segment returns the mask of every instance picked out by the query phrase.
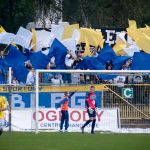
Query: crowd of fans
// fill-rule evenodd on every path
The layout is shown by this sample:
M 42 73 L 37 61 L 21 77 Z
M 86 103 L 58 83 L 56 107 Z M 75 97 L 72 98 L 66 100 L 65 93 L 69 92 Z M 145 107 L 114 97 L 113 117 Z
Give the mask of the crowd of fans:
M 107 80 L 103 80 L 96 74 L 80 74 L 74 73 L 70 74 L 65 74 L 45 72 L 46 73 L 40 73 L 39 78 L 39 80 L 40 84 L 44 85 L 48 85 L 50 84 L 54 85 L 73 84 L 95 84 L 99 83 L 114 84 L 119 84 L 117 85 L 121 87 L 125 84 L 139 84 L 147 82 L 148 84 L 149 80 L 149 75 L 143 76 L 139 75 L 135 75 L 121 76 L 119 75 L 112 79 Z M 67 70 L 74 69 L 75 69 L 78 64 L 83 60 L 84 56 L 83 57 L 84 48 L 79 45 L 77 45 L 77 49 L 74 54 L 71 50 L 68 50 L 65 60 L 65 66 Z M 29 72 L 27 76 L 25 85 L 34 85 L 35 83 L 35 71 L 30 61 L 26 61 L 25 63 L 25 67 L 29 70 Z M 122 66 L 120 69 L 123 70 L 130 70 L 132 62 L 132 59 L 128 59 Z M 48 70 L 50 70 L 55 69 L 56 65 L 55 64 L 55 59 L 53 56 L 45 69 Z M 8 72 L 6 72 L 0 71 L 0 77 L 4 79 L 2 84 L 8 83 Z M 92 57 L 97 57 L 99 52 L 99 48 L 91 47 L 90 46 L 90 51 L 92 55 Z M 10 82 L 14 85 L 23 85 L 23 83 L 18 81 L 14 75 L 13 74 L 13 69 L 12 71 L 12 82 Z M 114 67 L 112 62 L 111 60 L 106 63 L 105 68 L 107 70 L 113 70 L 113 66 Z M 2 55 L 1 53 L 1 57 L 3 57 Z

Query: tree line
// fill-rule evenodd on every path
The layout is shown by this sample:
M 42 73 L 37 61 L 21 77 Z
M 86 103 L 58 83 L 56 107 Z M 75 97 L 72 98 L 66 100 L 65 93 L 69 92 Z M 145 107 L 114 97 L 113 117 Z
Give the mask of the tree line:
M 150 1 L 144 0 L 4 0 L 6 1 L 0 0 L 0 23 L 7 31 L 12 32 L 16 32 L 20 26 L 25 27 L 28 22 L 32 22 L 41 21 L 44 28 L 46 23 L 46 19 L 50 20 L 50 22 L 54 22 L 57 24 L 60 19 L 61 19 L 70 23 L 79 23 L 80 26 L 96 28 L 100 28 L 104 27 L 109 28 L 115 28 L 117 27 L 124 28 L 128 27 L 128 19 L 135 19 L 139 27 L 145 26 L 145 24 L 150 25 L 150 10 L 149 12 L 150 5 Z

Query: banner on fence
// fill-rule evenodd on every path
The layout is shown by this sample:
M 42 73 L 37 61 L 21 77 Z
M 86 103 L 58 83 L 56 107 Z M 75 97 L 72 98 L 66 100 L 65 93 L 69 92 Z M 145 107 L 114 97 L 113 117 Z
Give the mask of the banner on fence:
M 32 109 L 26 109 L 22 110 L 12 110 L 12 130 L 15 131 L 25 131 L 29 130 L 30 131 L 35 130 L 35 111 Z M 57 131 L 59 130 L 61 114 L 60 109 L 47 109 L 41 108 L 43 109 L 39 109 L 39 130 Z M 117 109 L 99 109 L 96 116 L 96 123 L 95 130 L 108 130 L 110 131 L 118 128 L 117 111 Z M 69 112 L 69 131 L 77 132 L 80 131 L 80 128 L 83 124 L 88 119 L 88 115 L 85 109 L 70 109 Z M 85 129 L 85 131 L 90 131 L 91 129 L 91 124 L 89 124 Z

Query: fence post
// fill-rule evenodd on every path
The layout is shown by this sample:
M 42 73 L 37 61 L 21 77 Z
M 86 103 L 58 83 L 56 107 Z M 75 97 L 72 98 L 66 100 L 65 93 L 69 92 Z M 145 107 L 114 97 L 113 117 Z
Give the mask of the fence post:
M 11 112 L 12 114 L 12 95 L 11 86 L 12 74 L 11 76 L 12 69 L 13 68 L 9 67 L 9 71 L 8 80 L 8 85 L 9 99 L 9 108 L 10 106 L 9 115 L 9 124 L 10 122 L 9 128 L 9 132 L 11 132 L 12 128 L 11 130 L 12 117 Z

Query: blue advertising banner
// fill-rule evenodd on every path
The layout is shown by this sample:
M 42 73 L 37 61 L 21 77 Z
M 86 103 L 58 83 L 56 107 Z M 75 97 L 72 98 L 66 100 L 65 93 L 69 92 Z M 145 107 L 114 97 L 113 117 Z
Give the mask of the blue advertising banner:
M 0 93 L 0 95 L 6 96 L 9 102 L 11 95 L 11 102 L 12 108 L 34 108 L 35 106 L 35 93 L 31 92 L 23 93 L 19 92 L 14 93 L 14 92 L 10 94 L 7 92 L 5 93 Z M 39 107 L 44 108 L 55 108 L 55 105 L 60 102 L 61 98 L 62 98 L 63 94 L 62 92 L 43 92 L 45 93 L 41 92 L 39 94 Z M 71 105 L 70 103 L 71 108 L 85 108 L 85 97 L 86 99 L 87 92 L 77 92 L 72 96 L 71 101 Z M 96 92 L 97 97 L 96 99 L 98 107 L 101 108 L 102 104 L 101 99 L 102 101 L 102 92 Z

